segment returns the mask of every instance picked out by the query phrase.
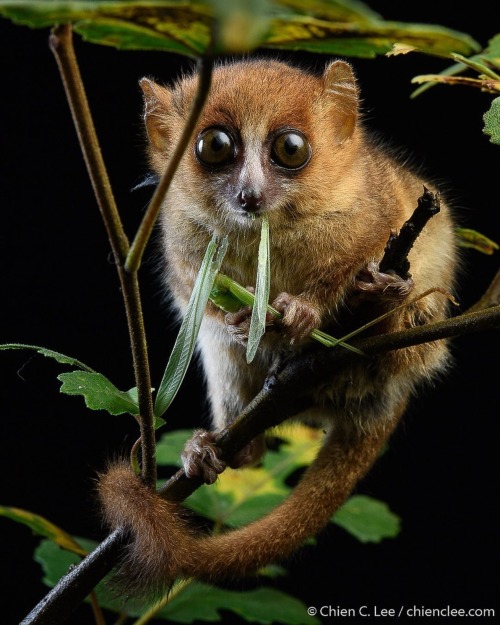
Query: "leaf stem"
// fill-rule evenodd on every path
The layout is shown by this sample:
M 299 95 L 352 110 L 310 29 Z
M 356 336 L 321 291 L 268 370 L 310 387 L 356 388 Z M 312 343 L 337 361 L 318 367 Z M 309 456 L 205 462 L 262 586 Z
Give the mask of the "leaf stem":
M 199 58 L 197 65 L 198 69 L 198 85 L 189 114 L 178 142 L 157 187 L 138 230 L 125 262 L 125 269 L 129 272 L 137 271 L 140 267 L 143 254 L 154 227 L 163 202 L 179 164 L 193 133 L 209 92 L 212 77 L 213 59 L 209 54 Z
M 74 50 L 71 24 L 55 26 L 50 35 L 49 43 L 58 65 L 80 144 L 94 191 L 112 249 L 121 284 L 128 325 L 140 413 L 140 423 L 142 454 L 142 476 L 147 484 L 154 486 L 156 482 L 154 419 L 149 366 L 147 347 L 137 273 L 130 273 L 123 268 L 129 249 L 129 243 L 120 218 L 102 156 L 96 132 Z

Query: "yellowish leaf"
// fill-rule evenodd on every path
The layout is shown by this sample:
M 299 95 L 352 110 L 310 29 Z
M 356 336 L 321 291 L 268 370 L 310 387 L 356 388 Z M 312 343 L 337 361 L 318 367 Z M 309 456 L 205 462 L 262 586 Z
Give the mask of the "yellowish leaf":
M 0 515 L 9 518 L 14 521 L 25 525 L 31 528 L 34 533 L 45 537 L 61 547 L 71 552 L 81 555 L 86 555 L 86 550 L 81 547 L 69 534 L 43 517 L 20 508 L 0 506 Z

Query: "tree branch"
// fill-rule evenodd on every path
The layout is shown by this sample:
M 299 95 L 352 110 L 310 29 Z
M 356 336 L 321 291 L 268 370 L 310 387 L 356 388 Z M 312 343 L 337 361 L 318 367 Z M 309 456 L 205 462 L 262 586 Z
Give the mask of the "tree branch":
M 160 180 L 139 228 L 128 255 L 125 265 L 126 270 L 130 272 L 138 271 L 144 251 L 158 217 L 159 212 L 174 175 L 190 140 L 204 105 L 210 89 L 213 65 L 213 58 L 208 55 L 198 59 L 198 84 L 194 99 L 187 119 L 178 142 L 168 163 L 167 167 Z
M 89 175 L 115 259 L 120 264 L 124 262 L 129 250 L 129 243 L 122 224 L 115 201 L 101 151 L 74 50 L 72 39 L 72 28 L 70 24 L 54 27 L 49 37 L 49 46 L 55 57 L 63 83 L 74 123 Z
M 410 264 L 407 257 L 418 236 L 430 218 L 439 212 L 440 208 L 440 203 L 438 195 L 431 192 L 424 186 L 424 192 L 422 196 L 418 198 L 417 207 L 408 221 L 405 222 L 398 233 L 392 232 L 386 246 L 384 255 L 380 263 L 379 268 L 382 273 L 386 273 L 391 270 L 405 280 L 412 276 L 409 272 Z
M 116 205 L 102 155 L 74 50 L 71 24 L 54 27 L 49 40 L 50 47 L 56 58 L 80 144 L 94 191 L 112 249 L 122 289 L 128 325 L 140 413 L 139 422 L 141 435 L 142 461 L 142 474 L 146 482 L 152 486 L 156 484 L 156 465 L 153 403 L 151 393 L 151 384 L 147 346 L 137 272 L 129 273 L 124 267 L 129 250 L 129 244 Z
M 326 381 L 331 381 L 356 355 L 342 349 L 328 349 L 322 346 L 314 346 L 284 365 L 282 370 L 268 378 L 262 390 L 235 422 L 220 434 L 217 443 L 225 457 L 229 457 L 260 433 L 311 406 L 313 390 Z M 21 625 L 60 625 L 88 594 L 99 580 L 111 571 L 117 560 L 120 547 L 126 543 L 126 534 L 117 529 L 93 552 L 88 556 L 55 586 L 39 605 L 22 621 Z M 480 311 L 466 313 L 457 317 L 403 331 L 372 337 L 356 342 L 356 346 L 372 356 L 389 351 L 423 343 L 472 333 L 500 328 L 500 305 Z M 201 485 L 200 481 L 187 478 L 181 469 L 173 475 L 159 492 L 170 500 L 181 501 Z

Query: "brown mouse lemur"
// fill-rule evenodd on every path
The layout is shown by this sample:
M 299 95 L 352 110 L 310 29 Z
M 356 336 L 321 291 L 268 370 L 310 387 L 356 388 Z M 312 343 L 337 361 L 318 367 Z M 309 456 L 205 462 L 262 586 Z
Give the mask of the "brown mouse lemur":
M 340 336 L 434 286 L 451 291 L 456 261 L 452 219 L 445 204 L 423 230 L 410 253 L 411 279 L 378 270 L 390 232 L 399 229 L 412 213 L 425 181 L 370 137 L 360 121 L 358 88 L 350 65 L 340 60 L 328 64 L 321 76 L 277 61 L 257 60 L 222 65 L 215 69 L 208 100 L 163 205 L 160 226 L 165 260 L 165 279 L 178 312 L 184 311 L 209 240 L 215 234 L 228 237 L 229 247 L 221 270 L 246 287 L 254 284 L 262 214 L 268 217 L 270 229 L 271 301 L 283 317 L 265 334 L 252 364 L 246 364 L 245 347 L 249 310 L 227 315 L 209 304 L 198 339 L 213 419 L 213 432 L 197 431 L 188 443 L 182 456 L 187 476 L 200 475 L 210 484 L 225 467 L 213 443 L 214 433 L 229 425 L 261 388 L 278 349 L 287 356 L 303 348 L 311 329 L 320 328 Z M 177 578 L 192 577 L 210 582 L 251 573 L 271 562 L 285 557 L 325 525 L 375 459 L 381 444 L 402 413 L 415 386 L 446 367 L 447 348 L 443 340 L 390 352 L 375 358 L 355 358 L 322 392 L 316 407 L 296 417 L 326 430 L 323 448 L 290 496 L 268 516 L 237 530 L 214 536 L 199 535 L 188 526 L 179 504 L 162 499 L 143 484 L 125 464 L 114 464 L 100 477 L 99 492 L 107 522 L 113 527 L 126 526 L 132 537 L 121 571 L 129 580 L 129 593 L 158 595 Z M 196 75 L 181 78 L 171 89 L 142 79 L 150 162 L 154 171 L 161 175 L 182 130 L 197 87 Z M 393 313 L 375 331 L 398 331 L 445 317 L 447 299 L 435 292 Z M 233 468 L 257 462 L 264 452 L 264 441 L 259 437 L 238 453 L 230 463 Z

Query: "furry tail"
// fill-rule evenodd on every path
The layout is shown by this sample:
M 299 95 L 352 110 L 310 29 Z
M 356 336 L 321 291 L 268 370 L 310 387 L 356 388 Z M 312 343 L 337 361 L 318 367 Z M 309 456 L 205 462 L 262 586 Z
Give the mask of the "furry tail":
M 394 417 L 388 425 L 387 421 L 371 427 L 368 432 L 352 431 L 347 435 L 330 433 L 316 458 L 290 496 L 267 516 L 240 529 L 215 536 L 199 536 L 189 529 L 183 518 L 183 508 L 178 504 L 164 500 L 145 486 L 125 464 L 114 464 L 100 479 L 98 488 L 106 522 L 113 528 L 124 527 L 132 533 L 132 540 L 118 574 L 127 594 L 143 598 L 158 597 L 168 590 L 174 579 L 191 577 L 210 582 L 249 574 L 270 563 L 285 557 L 302 545 L 305 539 L 315 534 L 325 526 L 335 511 L 346 499 L 359 479 L 365 474 L 377 457 L 381 447 L 399 419 Z M 396 416 L 403 413 L 404 405 Z

